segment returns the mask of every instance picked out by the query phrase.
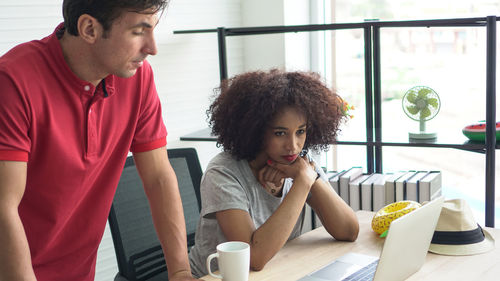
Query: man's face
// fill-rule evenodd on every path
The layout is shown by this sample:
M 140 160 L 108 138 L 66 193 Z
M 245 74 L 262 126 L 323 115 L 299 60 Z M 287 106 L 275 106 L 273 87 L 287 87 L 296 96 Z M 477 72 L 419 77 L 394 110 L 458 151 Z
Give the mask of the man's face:
M 93 55 L 95 59 L 95 69 L 102 73 L 102 77 L 112 74 L 125 78 L 133 76 L 138 68 L 142 66 L 143 62 L 148 55 L 155 55 L 157 52 L 153 31 L 158 21 L 157 14 L 151 14 L 132 12 L 124 12 L 121 16 L 114 21 L 110 28 L 106 33 L 99 37 L 93 49 Z

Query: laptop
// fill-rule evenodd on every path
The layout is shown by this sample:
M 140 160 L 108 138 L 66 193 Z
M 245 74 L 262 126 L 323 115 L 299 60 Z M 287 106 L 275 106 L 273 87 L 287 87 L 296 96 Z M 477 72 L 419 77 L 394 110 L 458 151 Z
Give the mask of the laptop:
M 349 253 L 337 259 L 331 263 L 299 279 L 301 281 L 326 281 L 349 280 L 399 281 L 404 280 L 421 268 L 424 263 L 441 210 L 445 198 L 441 196 L 417 209 L 393 221 L 390 226 L 380 257 L 376 257 L 363 254 L 353 253 Z

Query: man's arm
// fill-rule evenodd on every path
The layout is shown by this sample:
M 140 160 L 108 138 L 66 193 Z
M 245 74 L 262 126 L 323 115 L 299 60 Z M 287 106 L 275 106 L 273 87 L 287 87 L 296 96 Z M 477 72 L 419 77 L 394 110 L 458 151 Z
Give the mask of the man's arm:
M 154 224 L 163 249 L 168 270 L 169 280 L 195 280 L 191 274 L 187 253 L 187 247 L 185 223 L 181 199 L 178 187 L 177 179 L 173 169 L 170 164 L 165 147 L 146 152 L 135 153 L 134 158 L 136 166 L 143 183 L 146 195 L 147 195 L 151 209 Z
M 9 280 L 36 280 L 32 266 L 30 252 L 24 228 L 18 213 L 18 207 L 25 191 L 27 168 L 26 162 L 6 161 L 0 161 L 0 244 L 3 248 L 0 252 L 0 281 Z

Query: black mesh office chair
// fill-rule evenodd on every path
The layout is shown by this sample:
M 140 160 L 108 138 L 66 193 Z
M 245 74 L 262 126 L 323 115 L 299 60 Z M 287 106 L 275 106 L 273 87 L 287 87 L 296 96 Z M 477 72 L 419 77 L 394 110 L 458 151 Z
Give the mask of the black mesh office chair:
M 147 198 L 144 191 L 141 180 L 137 172 L 132 155 L 126 161 L 117 189 L 109 215 L 109 223 L 116 254 L 119 272 L 115 277 L 115 281 L 127 281 L 138 280 L 145 281 L 168 280 L 164 256 L 153 223 Z M 170 161 L 178 180 L 183 206 L 186 224 L 188 248 L 194 246 L 194 237 L 201 207 L 200 194 L 200 184 L 202 172 L 196 150 L 192 148 L 167 149 Z

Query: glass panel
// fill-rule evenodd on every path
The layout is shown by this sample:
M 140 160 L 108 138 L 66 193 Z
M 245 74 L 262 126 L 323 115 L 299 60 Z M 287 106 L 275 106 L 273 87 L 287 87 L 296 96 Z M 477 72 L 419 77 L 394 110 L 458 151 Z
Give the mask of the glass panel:
M 437 133 L 440 142 L 462 143 L 467 140 L 461 132 L 462 128 L 469 124 L 485 119 L 486 45 L 485 31 L 484 27 L 476 28 L 452 27 L 444 28 L 403 28 L 381 28 L 381 59 L 383 130 L 383 141 L 408 141 L 408 132 L 419 133 L 419 111 L 415 114 L 410 113 L 407 108 L 417 108 L 415 104 L 403 99 L 408 90 L 416 86 L 426 86 L 434 90 L 439 101 L 438 107 L 428 105 L 431 120 L 425 122 L 425 131 Z M 430 100 L 435 95 L 431 93 L 426 97 Z
M 486 29 L 482 27 L 459 27 L 401 28 L 381 28 L 382 121 L 383 141 L 392 142 L 408 142 L 408 131 L 419 131 L 419 122 L 413 121 L 404 113 L 402 99 L 405 93 L 414 86 L 429 86 L 439 94 L 441 104 L 440 111 L 434 118 L 426 123 L 426 130 L 438 132 L 438 143 L 462 143 L 467 140 L 460 131 L 467 125 L 485 119 L 486 55 Z M 466 198 L 473 208 L 479 222 L 484 224 L 485 164 L 485 155 L 456 149 L 404 147 L 387 147 L 383 148 L 383 162 L 384 172 L 405 169 L 435 169 L 443 171 L 443 184 L 447 196 Z M 500 2 L 487 0 L 469 1 L 446 0 L 440 1 L 423 0 L 419 1 L 409 0 L 398 1 L 380 0 L 375 1 L 359 0 L 331 0 L 333 22 L 342 23 L 361 22 L 367 19 L 378 19 L 382 21 L 436 19 L 468 17 L 483 17 L 500 14 Z M 341 84 L 352 76 L 351 68 L 356 60 L 334 55 L 344 48 L 353 53 L 357 48 L 357 42 L 353 37 L 337 35 L 337 43 L 333 48 L 335 69 L 331 79 L 337 82 L 341 91 L 345 86 Z M 339 171 L 356 165 L 366 167 L 366 150 L 364 146 L 341 145 L 337 147 L 337 152 Z M 346 128 L 344 133 L 360 130 L 355 126 L 359 113 L 355 112 L 355 117 Z M 497 65 L 500 61 L 500 46 L 497 39 Z M 357 87 L 356 82 L 350 81 L 348 87 Z M 356 75 L 363 77 L 362 66 Z M 497 159 L 495 174 L 500 171 Z M 500 30 L 497 26 L 497 38 L 500 36 Z M 496 101 L 497 109 L 500 102 L 498 97 Z M 496 215 L 497 221 L 500 215 L 499 211 Z M 500 75 L 497 70 L 497 81 Z M 362 56 L 359 62 L 363 63 Z

